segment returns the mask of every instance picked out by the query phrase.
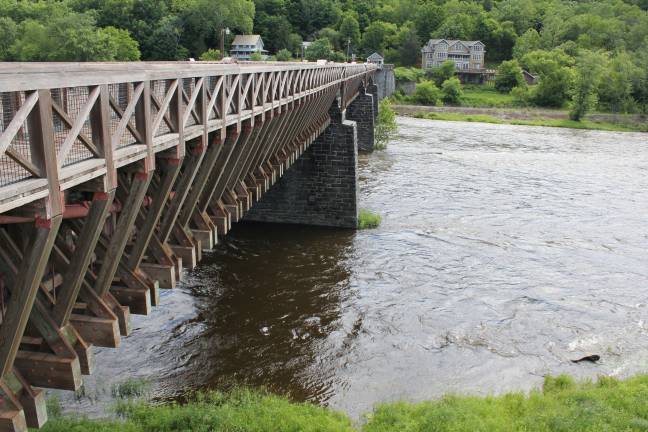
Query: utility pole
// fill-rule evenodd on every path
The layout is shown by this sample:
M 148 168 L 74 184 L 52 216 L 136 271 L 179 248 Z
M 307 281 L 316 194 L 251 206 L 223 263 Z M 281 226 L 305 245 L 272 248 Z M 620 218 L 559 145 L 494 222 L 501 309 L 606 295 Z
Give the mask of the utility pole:
M 231 30 L 227 27 L 221 29 L 221 45 L 220 49 L 221 53 L 221 58 L 222 60 L 225 56 L 225 35 L 229 35 Z
M 348 38 L 347 45 L 347 62 L 351 61 L 350 60 L 350 38 Z

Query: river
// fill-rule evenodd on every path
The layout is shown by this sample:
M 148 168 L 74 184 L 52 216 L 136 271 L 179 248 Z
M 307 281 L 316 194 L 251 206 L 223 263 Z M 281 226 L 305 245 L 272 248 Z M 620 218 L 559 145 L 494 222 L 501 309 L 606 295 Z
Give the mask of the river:
M 488 394 L 539 387 L 545 374 L 568 373 L 582 378 L 605 374 L 621 377 L 648 369 L 648 135 L 398 118 L 400 132 L 386 150 L 359 157 L 361 207 L 379 212 L 384 220 L 378 229 L 357 232 L 295 226 L 240 224 L 210 253 L 176 290 L 162 292 L 161 303 L 149 317 L 133 317 L 133 334 L 117 349 L 97 349 L 97 372 L 86 379 L 85 395 L 77 399 L 61 391 L 65 408 L 98 417 L 111 402 L 110 386 L 131 376 L 149 379 L 153 398 L 181 398 L 190 391 L 244 383 L 331 406 L 357 418 L 381 401 L 430 399 L 448 393 Z M 590 353 L 602 356 L 599 364 L 569 362 Z

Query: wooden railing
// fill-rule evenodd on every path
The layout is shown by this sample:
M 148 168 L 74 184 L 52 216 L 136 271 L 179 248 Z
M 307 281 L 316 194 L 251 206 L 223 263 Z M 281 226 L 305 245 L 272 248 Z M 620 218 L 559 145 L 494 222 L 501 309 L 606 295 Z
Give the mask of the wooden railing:
M 358 88 L 376 69 L 376 65 L 364 64 L 261 63 L 226 64 L 202 62 L 143 62 L 139 63 L 0 63 L 0 213 L 43 199 L 47 216 L 61 212 L 58 194 L 66 189 L 101 176 L 114 186 L 116 182 L 115 169 L 139 160 L 154 166 L 156 153 L 175 147 L 182 157 L 185 141 L 237 124 L 262 112 L 275 109 L 281 111 L 285 107 L 324 89 L 339 85 L 342 110 L 356 97 Z

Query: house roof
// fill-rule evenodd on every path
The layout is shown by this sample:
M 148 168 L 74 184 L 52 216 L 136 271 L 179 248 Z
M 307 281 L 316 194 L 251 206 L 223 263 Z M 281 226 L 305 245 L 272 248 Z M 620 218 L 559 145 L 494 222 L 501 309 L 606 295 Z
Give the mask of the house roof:
M 381 55 L 376 52 L 373 53 L 366 59 L 371 60 L 384 60 L 384 59 Z
M 232 43 L 232 45 L 256 45 L 260 39 L 262 43 L 261 36 L 259 35 L 236 35 Z
M 451 46 L 458 42 L 462 43 L 463 45 L 467 47 L 472 46 L 479 44 L 484 45 L 481 41 L 477 40 L 473 41 L 451 40 L 453 39 L 430 39 L 427 44 L 429 46 L 435 45 L 441 42 L 441 41 L 445 41 L 450 46 Z

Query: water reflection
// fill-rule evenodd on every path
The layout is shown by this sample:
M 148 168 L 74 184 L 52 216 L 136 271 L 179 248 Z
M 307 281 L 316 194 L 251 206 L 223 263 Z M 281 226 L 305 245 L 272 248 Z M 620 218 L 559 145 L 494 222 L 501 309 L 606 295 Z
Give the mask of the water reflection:
M 340 304 L 348 294 L 350 271 L 347 267 L 354 232 L 306 227 L 240 223 L 213 253 L 203 261 L 187 283 L 197 302 L 198 317 L 195 321 L 203 330 L 181 347 L 193 356 L 184 368 L 165 379 L 173 383 L 182 382 L 186 388 L 218 388 L 232 384 L 263 386 L 298 399 L 326 399 L 335 371 L 332 364 L 318 355 L 326 350 L 327 338 L 340 318 Z M 317 380 L 311 379 L 311 372 L 316 371 Z

